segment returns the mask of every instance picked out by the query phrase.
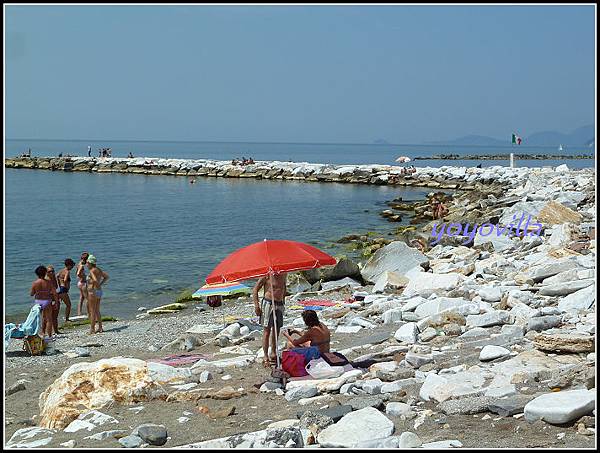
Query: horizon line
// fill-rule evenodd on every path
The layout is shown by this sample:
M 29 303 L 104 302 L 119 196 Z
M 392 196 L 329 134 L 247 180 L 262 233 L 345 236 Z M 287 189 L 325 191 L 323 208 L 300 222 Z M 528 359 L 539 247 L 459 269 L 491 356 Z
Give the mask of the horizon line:
M 517 149 L 526 147 L 535 148 L 551 147 L 556 145 L 517 145 L 516 147 L 507 141 L 506 145 L 502 144 L 488 144 L 484 145 L 472 144 L 466 144 L 446 143 L 439 141 L 427 142 L 419 144 L 415 143 L 373 143 L 331 142 L 294 142 L 276 141 L 272 142 L 266 141 L 246 141 L 198 140 L 146 140 L 124 139 L 59 139 L 37 138 L 5 138 L 6 141 L 35 141 L 62 142 L 100 142 L 147 143 L 203 143 L 222 144 L 226 143 L 237 144 L 263 144 L 286 145 L 319 145 L 332 146 L 336 145 L 357 146 L 450 146 L 473 147 L 483 148 L 504 147 Z M 569 147 L 583 147 L 587 145 L 563 145 Z

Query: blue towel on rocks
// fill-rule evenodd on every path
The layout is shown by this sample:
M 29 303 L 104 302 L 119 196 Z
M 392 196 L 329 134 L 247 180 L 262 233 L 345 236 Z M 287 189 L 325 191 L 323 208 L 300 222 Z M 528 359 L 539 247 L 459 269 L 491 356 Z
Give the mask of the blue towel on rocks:
M 5 352 L 8 350 L 9 344 L 11 338 L 22 338 L 33 335 L 37 335 L 41 327 L 41 308 L 38 304 L 34 304 L 25 322 L 18 326 L 13 323 L 5 324 L 4 339 L 4 345 Z

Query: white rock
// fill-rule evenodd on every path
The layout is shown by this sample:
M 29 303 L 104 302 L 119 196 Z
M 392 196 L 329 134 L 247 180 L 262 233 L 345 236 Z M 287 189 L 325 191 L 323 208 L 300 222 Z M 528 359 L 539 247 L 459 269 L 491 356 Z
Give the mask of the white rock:
M 347 414 L 335 424 L 329 426 L 319 433 L 317 440 L 321 447 L 335 447 L 352 448 L 361 442 L 385 438 L 391 435 L 394 430 L 394 423 L 376 409 L 371 407 L 369 407 Z
M 392 416 L 409 416 L 413 412 L 411 406 L 405 403 L 399 402 L 389 402 L 386 406 L 386 414 Z
M 374 255 L 366 262 L 364 267 L 361 272 L 364 279 L 371 282 L 376 282 L 381 275 L 387 271 L 391 271 L 401 276 L 414 267 L 427 263 L 429 259 L 415 248 L 411 248 L 403 242 L 399 241 L 395 241 L 376 251 Z
M 436 274 L 424 272 L 421 272 L 410 275 L 405 275 L 411 279 L 403 292 L 403 296 L 414 296 L 418 295 L 427 297 L 432 294 L 435 290 L 450 290 L 457 287 L 464 277 L 459 274 L 454 273 L 444 274 Z
M 421 446 L 422 442 L 418 435 L 414 433 L 410 432 L 403 432 L 400 436 L 398 448 L 416 448 Z
M 461 448 L 463 444 L 460 441 L 456 440 L 445 440 L 443 441 L 439 441 L 422 444 L 421 448 L 430 449 L 434 449 L 455 448 Z
M 570 390 L 545 394 L 538 397 L 528 403 L 524 408 L 525 418 L 529 421 L 542 420 L 552 424 L 558 424 L 567 423 L 591 412 L 595 407 L 595 393 L 594 389 L 589 390 L 583 389 L 577 390 Z
M 316 386 L 305 386 L 303 387 L 299 387 L 288 390 L 285 395 L 285 399 L 288 401 L 292 401 L 297 400 L 303 398 L 311 398 L 319 393 Z
M 479 296 L 484 300 L 490 302 L 496 302 L 500 301 L 502 296 L 502 292 L 500 288 L 496 287 L 485 286 L 480 288 L 478 292 Z
M 509 356 L 511 352 L 507 349 L 499 346 L 490 345 L 486 345 L 481 351 L 479 357 L 479 361 L 488 361 L 503 357 Z
M 418 338 L 418 328 L 416 323 L 411 322 L 403 325 L 395 332 L 394 337 L 398 341 L 410 344 L 416 343 Z
M 356 333 L 362 329 L 362 327 L 360 326 L 349 326 L 341 325 L 336 329 L 335 333 L 348 333 L 353 334 L 351 333 Z
M 590 309 L 595 303 L 596 292 L 595 292 L 596 288 L 594 284 L 585 288 L 570 294 L 559 301 L 558 307 L 562 312 L 578 311 Z
M 28 427 L 17 430 L 6 444 L 6 447 L 11 448 L 37 448 L 46 445 L 52 441 L 52 437 L 56 432 L 56 430 L 37 427 Z

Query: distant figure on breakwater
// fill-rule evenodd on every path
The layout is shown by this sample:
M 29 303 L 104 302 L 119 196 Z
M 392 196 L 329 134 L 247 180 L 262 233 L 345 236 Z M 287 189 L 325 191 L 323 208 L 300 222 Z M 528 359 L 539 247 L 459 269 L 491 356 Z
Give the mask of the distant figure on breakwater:
M 131 151 L 130 153 L 129 151 L 128 158 L 134 158 L 134 156 Z
M 88 145 L 88 157 L 91 157 L 91 152 L 92 148 L 91 145 Z
M 31 147 L 30 149 L 29 147 L 27 152 L 23 152 L 20 157 L 30 158 L 31 156 Z

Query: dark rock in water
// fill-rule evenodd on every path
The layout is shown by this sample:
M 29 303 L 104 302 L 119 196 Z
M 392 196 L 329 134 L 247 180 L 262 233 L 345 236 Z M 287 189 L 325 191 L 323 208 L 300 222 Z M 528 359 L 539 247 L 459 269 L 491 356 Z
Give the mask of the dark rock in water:
M 133 431 L 132 436 L 137 436 L 141 437 L 144 441 L 152 445 L 160 446 L 164 445 L 167 441 L 167 437 L 168 437 L 166 428 L 163 426 L 152 424 L 145 424 L 138 427 Z
M 501 416 L 511 416 L 520 413 L 524 413 L 524 408 L 527 403 L 533 399 L 533 395 L 515 395 L 507 398 L 497 399 L 492 402 L 488 405 L 488 410 Z
M 366 397 L 361 397 L 353 398 L 346 403 L 351 406 L 353 410 L 358 410 L 363 409 L 367 407 L 373 407 L 377 409 L 383 408 L 383 404 L 384 402 L 383 398 L 376 396 L 370 396 Z
M 324 415 L 331 418 L 335 422 L 339 421 L 343 416 L 353 411 L 351 405 L 339 405 L 341 406 L 330 407 L 326 409 L 316 410 L 318 411 L 311 411 L 317 414 Z M 297 416 L 299 420 L 306 411 L 298 412 Z

